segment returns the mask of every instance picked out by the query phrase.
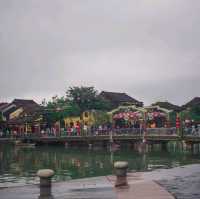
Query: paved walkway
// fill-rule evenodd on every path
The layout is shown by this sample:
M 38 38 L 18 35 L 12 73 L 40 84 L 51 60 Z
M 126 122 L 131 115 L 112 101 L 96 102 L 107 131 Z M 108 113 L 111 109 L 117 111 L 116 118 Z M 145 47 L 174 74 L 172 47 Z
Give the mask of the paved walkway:
M 143 173 L 129 173 L 127 177 L 128 183 L 129 184 L 128 188 L 114 188 L 114 192 L 115 192 L 117 196 L 116 198 L 119 199 L 174 199 L 174 197 L 167 191 L 162 187 L 152 180 L 144 180 L 143 175 Z M 107 176 L 108 180 L 114 185 L 115 181 L 115 176 Z
M 67 182 L 63 182 L 53 183 L 52 190 L 52 194 L 54 199 L 174 199 L 174 197 L 163 188 L 155 182 L 150 180 L 147 181 L 143 179 L 142 173 L 129 173 L 128 176 L 128 180 L 129 186 L 125 188 L 115 188 L 114 185 L 115 180 L 115 176 L 111 176 L 90 178 L 84 179 L 74 180 Z M 30 185 L 32 186 L 27 186 L 10 188 L 0 189 L 0 199 L 39 199 L 39 189 L 38 185 Z

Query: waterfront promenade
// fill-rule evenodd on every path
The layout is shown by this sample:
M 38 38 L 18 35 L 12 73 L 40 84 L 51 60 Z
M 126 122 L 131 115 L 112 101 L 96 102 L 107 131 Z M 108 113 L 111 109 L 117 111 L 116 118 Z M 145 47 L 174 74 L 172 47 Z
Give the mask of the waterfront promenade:
M 110 175 L 110 176 L 95 177 L 75 180 L 64 182 L 53 182 L 52 191 L 52 195 L 54 199 L 175 199 L 173 198 L 182 199 L 196 199 L 200 197 L 199 180 L 200 164 L 194 164 L 190 165 L 187 165 L 170 169 L 160 169 L 150 172 L 132 172 L 128 173 L 127 177 L 129 186 L 121 189 L 114 188 L 115 176 Z M 0 193 L 1 199 L 39 199 L 39 185 L 26 185 L 28 186 L 23 186 L 8 188 L 1 188 Z
M 114 187 L 115 180 L 115 176 L 107 176 L 90 178 L 84 179 L 74 180 L 67 182 L 61 182 L 53 183 L 52 190 L 52 198 L 57 199 L 175 199 L 172 195 L 161 186 L 152 180 L 145 180 L 142 173 L 129 173 L 127 177 L 129 185 L 127 187 L 119 188 Z M 29 186 L 16 187 L 10 188 L 0 189 L 1 199 L 36 199 L 38 198 L 43 199 L 39 195 L 39 189 L 38 185 L 27 185 Z

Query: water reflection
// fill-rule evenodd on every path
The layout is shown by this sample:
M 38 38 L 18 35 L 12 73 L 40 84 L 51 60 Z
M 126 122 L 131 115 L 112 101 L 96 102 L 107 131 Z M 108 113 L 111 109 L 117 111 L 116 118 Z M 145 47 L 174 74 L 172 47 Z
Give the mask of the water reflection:
M 63 147 L 54 146 L 30 148 L 17 148 L 12 146 L 6 145 L 0 147 L 0 187 L 22 185 L 36 183 L 39 179 L 35 176 L 37 170 L 46 168 L 53 169 L 55 172 L 54 181 L 61 181 L 80 178 L 112 174 L 112 166 L 114 161 L 119 160 L 125 160 L 129 162 L 130 170 L 141 171 L 146 171 L 161 168 L 169 168 L 182 165 L 200 162 L 199 155 L 193 155 L 189 152 L 181 151 L 180 146 L 172 144 L 167 151 L 161 151 L 159 147 L 155 146 L 146 153 L 139 153 L 130 149 L 113 152 L 109 152 L 105 150 L 95 151 L 84 149 L 67 149 Z

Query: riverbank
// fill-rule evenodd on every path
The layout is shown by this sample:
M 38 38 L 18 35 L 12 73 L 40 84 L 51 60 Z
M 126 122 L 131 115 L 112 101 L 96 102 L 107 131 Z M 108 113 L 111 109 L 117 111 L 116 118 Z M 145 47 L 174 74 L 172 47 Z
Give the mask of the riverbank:
M 200 164 L 196 164 L 194 165 L 189 165 L 171 169 L 167 170 L 163 170 L 157 171 L 152 172 L 153 178 L 162 186 L 171 193 L 178 199 L 195 199 L 200 198 L 200 191 L 199 187 L 200 183 Z M 160 172 L 160 176 L 159 178 L 159 174 Z
M 191 165 L 187 165 L 179 167 L 175 167 L 170 169 L 159 169 L 149 172 L 135 172 L 137 173 L 132 172 L 128 174 L 128 180 L 131 185 L 131 183 L 150 182 L 155 182 L 159 185 L 161 186 L 177 199 L 195 199 L 200 198 L 200 191 L 199 187 L 200 181 L 200 164 L 193 164 Z M 147 186 L 146 189 L 148 188 Z
M 53 183 L 52 190 L 52 196 L 47 198 L 62 199 L 69 199 L 67 198 L 74 199 L 174 199 L 174 197 L 161 186 L 155 182 L 151 180 L 143 180 L 141 173 L 132 173 L 128 174 L 128 180 L 129 186 L 121 188 L 114 188 L 115 180 L 115 176 L 108 176 L 83 179 L 78 180 L 74 180 L 67 182 L 63 182 Z M 36 199 L 38 198 L 43 199 L 39 195 L 39 185 L 32 185 L 30 186 L 26 186 L 16 187 L 0 189 L 1 199 Z
M 169 199 L 173 198 L 182 199 L 195 199 L 200 198 L 199 180 L 200 178 L 200 164 L 194 164 L 174 168 L 170 169 L 159 169 L 154 171 L 148 172 L 132 172 L 128 173 L 127 177 L 129 185 L 129 188 L 121 189 L 114 189 L 115 176 L 111 175 L 110 176 L 96 177 L 81 179 L 73 180 L 66 182 L 57 182 L 53 183 L 53 193 L 54 199 L 73 198 L 101 199 L 106 198 L 108 199 L 119 198 L 117 199 L 124 198 L 126 199 L 131 198 L 133 199 L 138 198 L 142 199 L 147 198 L 158 199 L 162 198 Z M 29 185 L 25 186 L 13 187 L 8 188 L 0 189 L 1 199 L 33 199 L 38 198 L 39 194 L 39 189 L 38 185 Z
M 130 172 L 127 176 L 129 187 L 124 189 L 118 189 L 114 188 L 115 176 L 111 175 L 110 176 L 96 177 L 81 179 L 73 180 L 65 182 L 57 182 L 53 183 L 52 192 L 55 199 L 67 198 L 74 199 L 82 198 L 87 199 L 91 198 L 96 199 L 103 199 L 105 198 L 110 199 L 119 198 L 130 199 L 128 198 L 134 199 L 138 198 L 143 199 L 159 199 L 163 198 L 167 199 L 171 199 L 175 198 L 180 199 L 195 199 L 200 198 L 200 191 L 199 187 L 200 177 L 200 164 L 194 164 L 174 168 L 170 169 L 160 169 L 150 172 Z M 33 199 L 38 198 L 39 194 L 39 189 L 38 185 L 28 185 L 25 186 L 5 188 L 0 189 L 1 199 Z

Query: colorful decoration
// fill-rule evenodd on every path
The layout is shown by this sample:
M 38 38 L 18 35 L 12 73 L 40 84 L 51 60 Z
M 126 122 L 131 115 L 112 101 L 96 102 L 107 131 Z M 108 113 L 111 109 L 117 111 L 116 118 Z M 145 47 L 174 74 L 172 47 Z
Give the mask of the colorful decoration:
M 138 112 L 133 112 L 129 111 L 131 112 L 118 113 L 114 114 L 113 119 L 123 119 L 127 120 L 132 119 L 138 119 L 142 117 L 142 113 Z
M 132 119 L 139 119 L 143 117 L 143 114 L 142 113 L 138 111 L 134 112 L 128 111 L 130 112 L 123 112 L 117 113 L 113 115 L 113 119 L 123 119 L 127 120 Z M 147 116 L 149 120 L 151 120 L 155 118 L 162 117 L 166 117 L 166 114 L 162 112 L 154 111 L 155 112 L 151 112 L 147 113 Z

